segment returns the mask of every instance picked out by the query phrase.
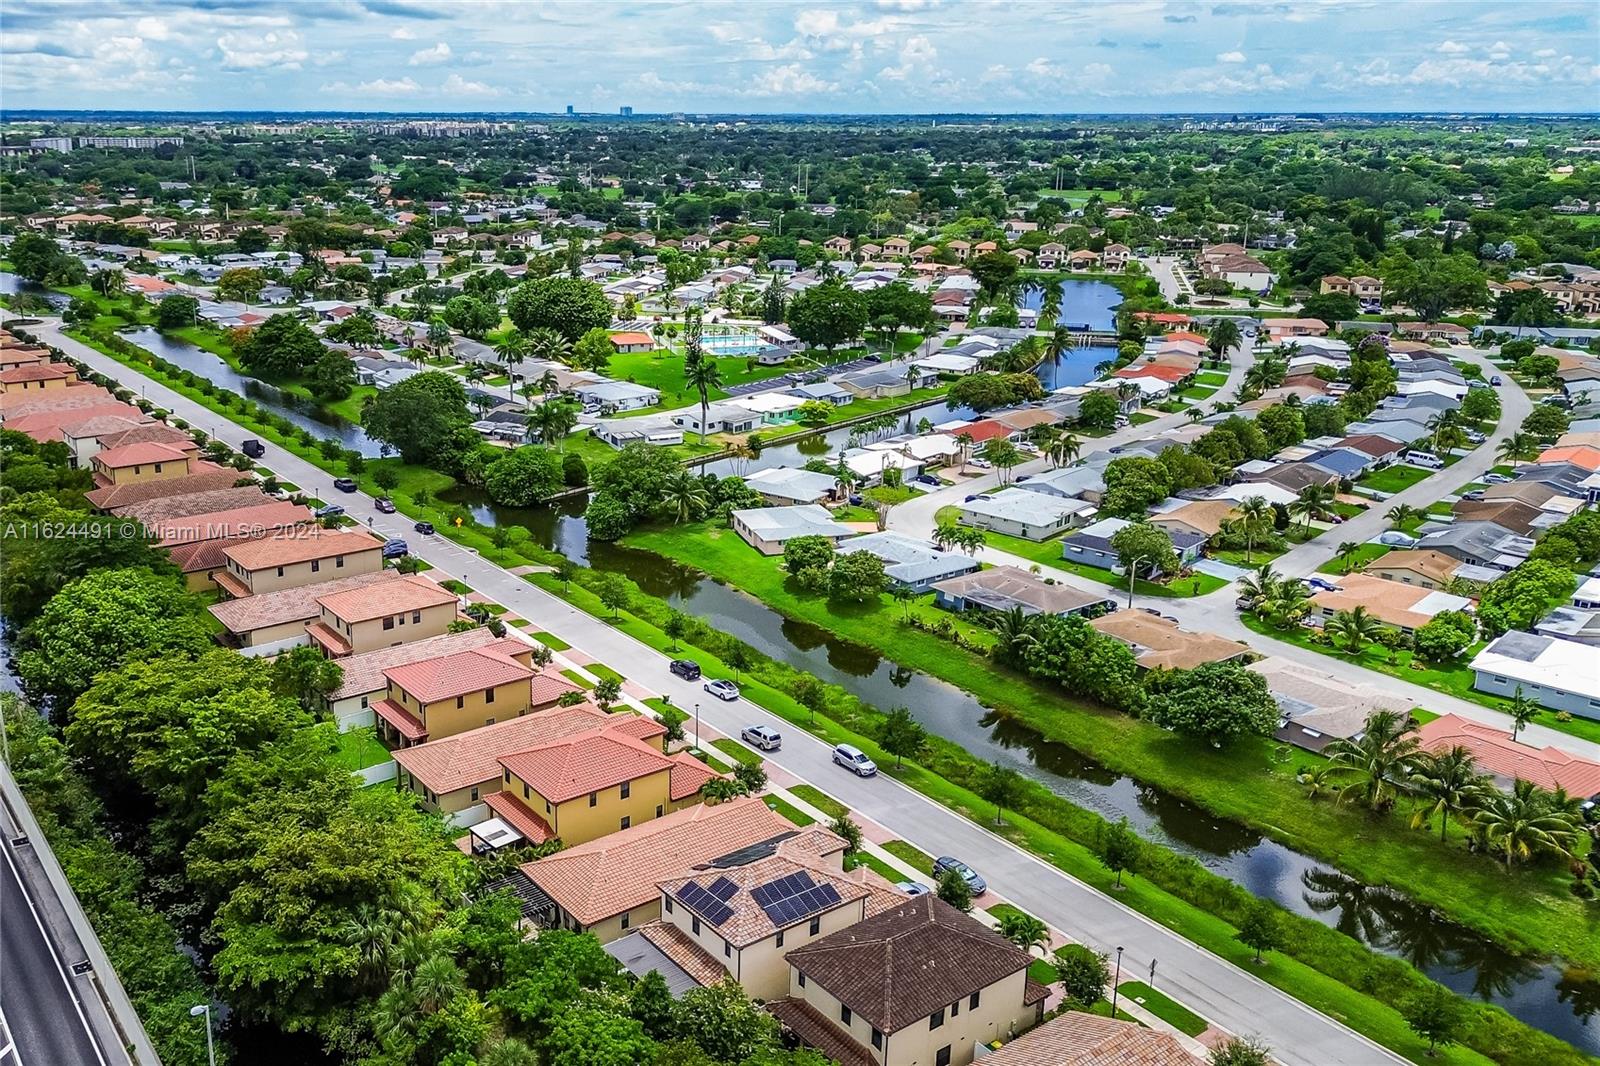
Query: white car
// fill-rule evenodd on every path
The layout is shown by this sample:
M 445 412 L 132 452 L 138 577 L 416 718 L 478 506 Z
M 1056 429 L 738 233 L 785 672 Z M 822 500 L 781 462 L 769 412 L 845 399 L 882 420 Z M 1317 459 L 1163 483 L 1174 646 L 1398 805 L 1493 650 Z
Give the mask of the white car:
M 733 701 L 738 699 L 740 694 L 738 686 L 734 683 L 725 679 L 718 679 L 705 682 L 703 687 L 706 692 L 724 701 Z
M 761 725 L 752 725 L 742 730 L 740 736 L 743 741 L 762 751 L 778 751 L 781 745 L 781 735 L 777 730 Z
M 877 774 L 877 768 L 874 762 L 860 750 L 849 744 L 838 744 L 833 751 L 832 758 L 835 764 L 845 767 L 861 777 L 869 777 Z

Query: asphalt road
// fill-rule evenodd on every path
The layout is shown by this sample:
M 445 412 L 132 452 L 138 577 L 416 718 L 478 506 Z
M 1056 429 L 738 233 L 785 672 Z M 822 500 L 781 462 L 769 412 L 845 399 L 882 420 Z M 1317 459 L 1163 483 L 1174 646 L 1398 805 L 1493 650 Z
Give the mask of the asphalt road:
M 667 672 L 668 657 L 442 537 L 420 537 L 403 516 L 378 514 L 366 494 L 341 494 L 332 488 L 332 477 L 302 459 L 269 444 L 262 463 L 309 493 L 345 504 L 349 514 L 385 536 L 405 536 L 414 554 L 430 563 L 441 577 L 455 577 L 571 644 L 693 711 L 722 734 L 735 735 L 746 724 L 761 723 L 783 730 L 788 739 L 768 760 L 802 779 L 816 783 L 860 814 L 931 854 L 957 854 L 983 872 L 997 890 L 1069 936 L 1103 950 L 1124 949 L 1123 966 L 1142 973 L 1156 960 L 1161 988 L 1232 1033 L 1261 1035 L 1285 1066 L 1357 1066 L 1402 1060 L 1368 1039 L 1090 887 L 889 778 L 859 779 L 832 764 L 828 746 L 745 700 L 724 704 Z M 236 447 L 250 434 L 200 405 L 152 381 L 144 394 L 195 426 Z M 136 372 L 44 326 L 35 330 L 46 340 L 98 370 L 127 382 Z
M 106 1065 L 107 1059 L 95 1037 L 78 995 L 89 990 L 86 977 L 73 977 L 47 935 L 38 902 L 31 895 L 35 878 L 26 887 L 19 866 L 26 864 L 27 855 L 16 855 L 9 831 L 0 843 L 0 968 L 0 1020 L 13 1045 L 11 1058 L 0 1057 L 4 1066 Z M 118 1048 L 111 1061 L 127 1062 Z M 0 1035 L 0 1049 L 5 1045 L 4 1035 Z

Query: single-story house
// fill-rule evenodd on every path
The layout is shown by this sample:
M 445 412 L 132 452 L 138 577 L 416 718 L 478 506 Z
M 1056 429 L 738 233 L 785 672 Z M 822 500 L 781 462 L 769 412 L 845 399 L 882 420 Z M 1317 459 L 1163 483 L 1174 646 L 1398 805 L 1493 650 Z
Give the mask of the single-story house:
M 1545 707 L 1600 721 L 1600 671 L 1595 670 L 1596 656 L 1595 647 L 1575 641 L 1514 631 L 1502 635 L 1476 656 L 1470 665 L 1475 674 L 1474 689 L 1511 698 L 1518 690 Z
M 1112 517 L 1102 519 L 1063 539 L 1062 544 L 1062 557 L 1067 560 L 1118 572 L 1122 566 L 1118 553 L 1112 545 L 1112 540 L 1117 533 L 1133 523 L 1126 519 Z M 1181 565 L 1187 565 L 1197 559 L 1208 538 L 1199 534 L 1168 531 Z
M 1470 599 L 1439 590 L 1412 586 L 1362 574 L 1352 574 L 1341 577 L 1339 591 L 1320 591 L 1311 596 L 1312 609 L 1307 621 L 1322 626 L 1339 611 L 1351 611 L 1357 606 L 1365 606 L 1369 615 L 1409 635 L 1443 611 L 1461 611 L 1471 607 Z
M 1083 499 L 1097 504 L 1105 490 L 1103 475 L 1103 466 L 1080 465 L 1059 468 L 1032 475 L 1027 481 L 1018 483 L 1018 487 L 1027 491 L 1058 497 Z
M 925 592 L 936 582 L 978 570 L 980 565 L 975 558 L 966 554 L 941 550 L 929 542 L 890 531 L 882 531 L 860 535 L 845 541 L 838 546 L 839 554 L 848 554 L 865 551 L 881 559 L 885 565 L 885 574 L 894 586 L 906 588 L 917 593 Z
M 622 411 L 643 409 L 657 405 L 660 400 L 660 391 L 650 387 L 608 379 L 589 383 L 575 384 L 572 389 L 573 394 L 585 405 L 599 405 L 603 410 Z
M 1096 511 L 1093 505 L 1083 501 L 1010 487 L 992 495 L 981 495 L 958 505 L 958 521 L 963 525 L 1038 541 L 1086 521 Z
M 952 611 L 979 610 L 1002 612 L 1019 609 L 1026 615 L 1048 614 L 1062 616 L 1078 614 L 1096 616 L 1116 609 L 1116 601 L 1108 595 L 1088 592 L 1060 582 L 1047 581 L 1019 567 L 1000 565 L 934 583 L 935 604 Z
M 704 411 L 704 418 L 702 422 L 702 410 L 697 406 L 673 414 L 670 418 L 672 424 L 686 431 L 696 433 L 748 433 L 762 423 L 759 414 L 737 404 L 723 402 L 710 404 Z
M 647 352 L 653 350 L 656 346 L 652 337 L 647 333 L 640 331 L 622 331 L 611 334 L 611 339 L 618 352 L 625 354 Z
M 1465 565 L 1458 560 L 1438 551 L 1408 549 L 1392 551 L 1368 563 L 1362 570 L 1368 576 L 1431 590 L 1447 588 L 1458 569 Z
M 1434 753 L 1464 746 L 1475 758 L 1476 768 L 1489 774 L 1500 787 L 1509 789 L 1518 780 L 1528 781 L 1545 790 L 1564 789 L 1569 796 L 1586 799 L 1600 796 L 1600 763 L 1579 757 L 1554 746 L 1539 747 L 1514 739 L 1509 731 L 1451 714 L 1444 714 L 1424 724 L 1417 734 L 1423 751 Z
M 800 385 L 788 390 L 788 395 L 795 396 L 803 401 L 812 400 L 822 400 L 837 406 L 849 405 L 854 400 L 855 394 L 843 387 L 831 381 L 822 381 Z
M 857 532 L 849 527 L 833 520 L 829 510 L 815 504 L 743 509 L 733 511 L 730 516 L 731 527 L 749 544 L 765 555 L 781 554 L 785 545 L 789 540 L 804 536 L 822 536 L 835 545 Z
M 1149 522 L 1172 533 L 1183 533 L 1203 536 L 1208 539 L 1219 533 L 1223 525 L 1236 510 L 1232 500 L 1209 499 L 1189 502 L 1170 510 L 1150 515 Z
M 754 472 L 744 478 L 745 484 L 759 493 L 772 505 L 779 506 L 803 504 L 815 504 L 836 498 L 839 492 L 838 479 L 833 475 L 798 468 L 777 467 Z
M 1095 618 L 1090 623 L 1097 631 L 1120 640 L 1134 651 L 1138 665 L 1144 669 L 1191 669 L 1207 663 L 1238 661 L 1253 653 L 1247 645 L 1208 633 L 1196 633 L 1181 629 L 1175 621 L 1142 611 L 1119 611 Z
M 1276 656 L 1270 656 L 1249 665 L 1248 669 L 1263 676 L 1281 713 L 1274 738 L 1313 752 L 1321 752 L 1334 741 L 1356 737 L 1363 731 L 1370 716 L 1380 711 L 1390 711 L 1404 715 L 1409 713 L 1410 701 L 1394 698 L 1378 685 L 1350 682 Z

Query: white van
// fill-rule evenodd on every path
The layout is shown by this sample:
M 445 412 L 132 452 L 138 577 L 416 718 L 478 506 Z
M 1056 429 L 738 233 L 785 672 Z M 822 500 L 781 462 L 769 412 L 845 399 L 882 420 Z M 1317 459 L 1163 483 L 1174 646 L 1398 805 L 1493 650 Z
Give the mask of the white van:
M 1431 453 L 1412 449 L 1406 452 L 1404 456 L 1404 462 L 1410 465 L 1436 470 L 1443 468 L 1445 464 L 1441 458 Z

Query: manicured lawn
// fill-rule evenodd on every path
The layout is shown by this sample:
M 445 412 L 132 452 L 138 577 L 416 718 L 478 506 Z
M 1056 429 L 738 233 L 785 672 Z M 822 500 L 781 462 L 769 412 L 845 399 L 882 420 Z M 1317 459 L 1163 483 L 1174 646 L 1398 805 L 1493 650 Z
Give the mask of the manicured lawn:
M 1140 981 L 1127 981 L 1118 986 L 1120 998 L 1132 1000 L 1188 1036 L 1197 1036 L 1210 1026 L 1204 1019 L 1159 991 Z
M 781 798 L 774 795 L 769 795 L 763 798 L 766 805 L 799 827 L 804 827 L 814 824 L 815 820 Z
M 729 738 L 718 738 L 711 742 L 714 747 L 739 763 L 746 765 L 760 765 L 763 761 L 760 755 L 739 742 Z
M 658 349 L 649 352 L 617 354 L 610 360 L 608 376 L 661 390 L 663 408 L 673 408 L 699 403 L 699 393 L 686 386 L 684 380 L 684 356 L 678 352 Z M 750 367 L 746 357 L 725 356 L 716 358 L 724 388 L 709 390 L 707 397 L 713 401 L 727 397 L 726 387 L 780 376 L 795 369 L 788 365 Z
M 864 849 L 846 857 L 846 869 L 852 869 L 861 866 L 865 866 L 872 870 L 879 876 L 891 884 L 897 884 L 906 878 L 903 874 L 873 854 Z
M 529 636 L 554 651 L 560 652 L 569 650 L 571 646 L 568 642 L 559 637 L 544 631 L 536 631 Z
M 1390 546 L 1370 543 L 1362 544 L 1357 552 L 1350 560 L 1348 566 L 1345 561 L 1336 557 L 1318 567 L 1317 572 L 1332 575 L 1343 575 L 1347 573 L 1362 570 L 1370 562 L 1387 554 L 1393 550 Z
M 587 664 L 586 669 L 597 677 L 617 681 L 619 684 L 626 679 L 620 673 L 605 665 L 598 662 Z
M 1049 986 L 1054 984 L 1061 978 L 1054 964 L 1044 959 L 1035 959 L 1029 964 L 1027 973 L 1028 977 L 1042 985 Z
M 862 494 L 865 499 L 886 506 L 893 506 L 906 502 L 920 494 L 916 490 L 904 485 L 892 487 L 888 486 L 878 486 L 867 490 Z
M 1205 371 L 1196 375 L 1195 384 L 1202 386 L 1220 387 L 1225 385 L 1227 381 L 1227 373 Z
M 1392 495 L 1400 492 L 1428 478 L 1434 472 L 1421 468 L 1398 464 L 1365 475 L 1357 482 L 1359 486 Z
M 577 669 L 565 668 L 559 672 L 570 681 L 584 689 L 593 689 L 594 683 L 580 673 Z
M 808 803 L 834 820 L 849 813 L 848 807 L 809 784 L 798 784 L 788 789 L 792 794 Z
M 882 845 L 883 849 L 918 871 L 924 873 L 930 873 L 933 862 L 932 857 L 921 851 L 914 846 L 903 840 L 889 840 Z
M 465 583 L 453 578 L 450 578 L 440 582 L 442 587 L 459 595 L 470 595 L 474 590 Z
M 1219 390 L 1215 387 L 1202 385 L 1194 385 L 1182 390 L 1179 395 L 1182 399 L 1193 402 L 1205 400 Z
M 339 764 L 354 772 L 391 760 L 390 752 L 376 739 L 373 727 L 362 727 L 339 734 L 339 747 L 336 758 Z

